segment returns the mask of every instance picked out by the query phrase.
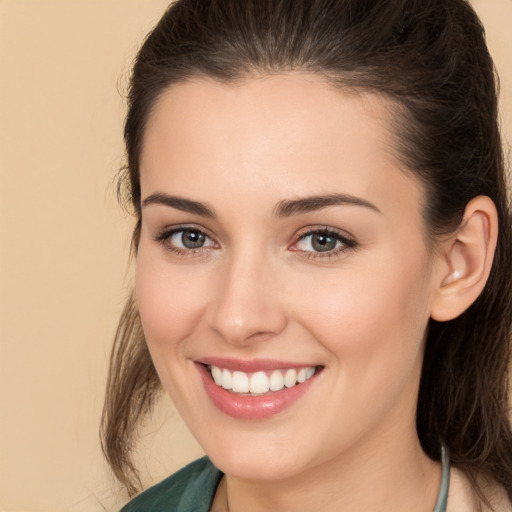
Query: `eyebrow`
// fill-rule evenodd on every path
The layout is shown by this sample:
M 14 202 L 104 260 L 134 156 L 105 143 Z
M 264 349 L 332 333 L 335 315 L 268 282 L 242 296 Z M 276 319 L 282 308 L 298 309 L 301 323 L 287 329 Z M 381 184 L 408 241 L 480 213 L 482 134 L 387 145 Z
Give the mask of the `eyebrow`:
M 331 194 L 327 195 L 314 196 L 290 200 L 281 201 L 275 208 L 275 215 L 278 217 L 286 217 L 303 214 L 332 206 L 343 205 L 353 205 L 368 208 L 378 213 L 382 213 L 375 205 L 361 198 L 345 194 Z
M 277 204 L 274 210 L 274 214 L 280 218 L 303 214 L 318 210 L 332 206 L 345 205 L 352 205 L 364 207 L 379 213 L 382 213 L 375 205 L 361 198 L 346 194 L 329 194 L 282 201 Z M 174 208 L 189 213 L 211 218 L 215 218 L 216 216 L 212 208 L 204 203 L 162 193 L 153 193 L 142 201 L 142 208 L 152 204 L 158 204 Z
M 153 193 L 142 201 L 142 208 L 152 204 L 158 204 L 174 208 L 186 212 L 202 216 L 213 218 L 216 216 L 210 207 L 203 203 L 183 198 L 162 193 Z

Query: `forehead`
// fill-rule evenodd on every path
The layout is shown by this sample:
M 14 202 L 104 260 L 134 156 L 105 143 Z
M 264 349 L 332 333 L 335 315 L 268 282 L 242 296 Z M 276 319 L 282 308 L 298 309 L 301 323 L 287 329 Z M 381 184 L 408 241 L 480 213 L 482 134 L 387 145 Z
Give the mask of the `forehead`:
M 161 187 L 186 197 L 192 190 L 197 200 L 210 201 L 217 189 L 239 195 L 271 197 L 275 200 L 294 196 L 338 192 L 397 200 L 404 193 L 415 196 L 416 204 L 420 203 L 421 187 L 410 171 L 402 169 L 393 151 L 392 102 L 378 94 L 340 90 L 321 77 L 312 74 L 291 72 L 279 75 L 264 76 L 226 84 L 212 79 L 200 78 L 169 87 L 160 97 L 147 122 L 141 159 L 142 197 Z
M 283 147 L 297 139 L 313 138 L 316 143 L 321 136 L 326 144 L 335 143 L 342 146 L 348 135 L 366 145 L 375 144 L 387 145 L 392 142 L 391 115 L 393 103 L 382 95 L 349 88 L 336 88 L 325 79 L 315 74 L 300 72 L 289 72 L 284 74 L 264 75 L 228 83 L 208 78 L 196 78 L 171 86 L 160 95 L 150 115 L 146 126 L 145 141 L 148 142 L 148 131 L 152 140 L 156 133 L 186 138 L 190 143 L 190 134 L 196 142 L 225 142 L 223 137 L 229 135 L 231 143 L 253 143 L 259 154 L 270 148 L 269 139 L 278 134 Z

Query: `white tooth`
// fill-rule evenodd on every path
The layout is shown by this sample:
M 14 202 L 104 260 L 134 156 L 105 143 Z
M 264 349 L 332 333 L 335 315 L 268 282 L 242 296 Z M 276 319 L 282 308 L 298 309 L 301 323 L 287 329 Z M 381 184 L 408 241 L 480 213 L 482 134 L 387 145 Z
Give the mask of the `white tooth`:
M 269 390 L 269 379 L 263 371 L 260 371 L 253 374 L 252 375 L 249 382 L 249 389 L 251 393 L 267 393 Z
M 299 383 L 303 383 L 306 379 L 307 377 L 306 370 L 305 368 L 301 368 L 297 374 L 297 380 Z
M 227 390 L 232 389 L 232 381 L 233 381 L 231 372 L 227 369 L 223 369 L 222 372 L 222 387 Z
M 284 378 L 284 385 L 289 388 L 295 386 L 297 379 L 297 374 L 295 369 L 288 369 Z
M 211 374 L 215 382 L 218 386 L 222 386 L 222 380 L 223 382 L 222 375 L 222 371 L 221 369 L 217 367 L 212 365 L 211 368 Z
M 232 387 L 232 391 L 239 393 L 249 393 L 249 379 L 246 373 L 238 371 L 233 372 Z
M 284 379 L 282 374 L 280 370 L 274 370 L 271 375 L 270 377 L 269 388 L 271 391 L 278 391 L 284 388 Z
M 307 379 L 311 378 L 314 374 L 315 372 L 315 368 L 313 367 L 308 367 L 306 370 L 306 379 Z

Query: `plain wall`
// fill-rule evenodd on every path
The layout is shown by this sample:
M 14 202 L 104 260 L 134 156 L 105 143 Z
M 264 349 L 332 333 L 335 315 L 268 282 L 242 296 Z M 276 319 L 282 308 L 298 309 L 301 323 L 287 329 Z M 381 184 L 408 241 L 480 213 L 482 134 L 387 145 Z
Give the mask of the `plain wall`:
M 131 282 L 128 255 L 131 221 L 116 203 L 114 183 L 117 169 L 123 164 L 122 127 L 126 78 L 136 47 L 167 5 L 167 0 L 0 0 L 0 427 L 0 509 L 4 512 L 87 512 L 116 510 L 123 501 L 103 460 L 97 438 L 110 346 L 118 317 Z M 166 400 L 143 434 L 139 457 L 146 483 L 154 482 L 202 453 Z M 487 27 L 489 43 L 502 79 L 502 117 L 505 136 L 512 141 L 512 30 L 512 0 L 480 0 L 473 2 Z

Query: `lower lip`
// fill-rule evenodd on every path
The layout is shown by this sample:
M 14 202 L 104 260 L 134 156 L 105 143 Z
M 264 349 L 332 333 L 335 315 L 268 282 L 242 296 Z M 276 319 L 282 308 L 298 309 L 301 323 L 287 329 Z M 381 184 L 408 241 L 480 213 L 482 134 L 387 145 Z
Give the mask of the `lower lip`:
M 290 406 L 308 391 L 317 374 L 302 383 L 290 388 L 284 388 L 279 391 L 257 396 L 241 395 L 228 391 L 221 387 L 216 385 L 211 376 L 206 366 L 197 362 L 196 365 L 199 371 L 207 394 L 214 405 L 224 413 L 235 418 L 252 420 L 268 418 L 279 413 Z

